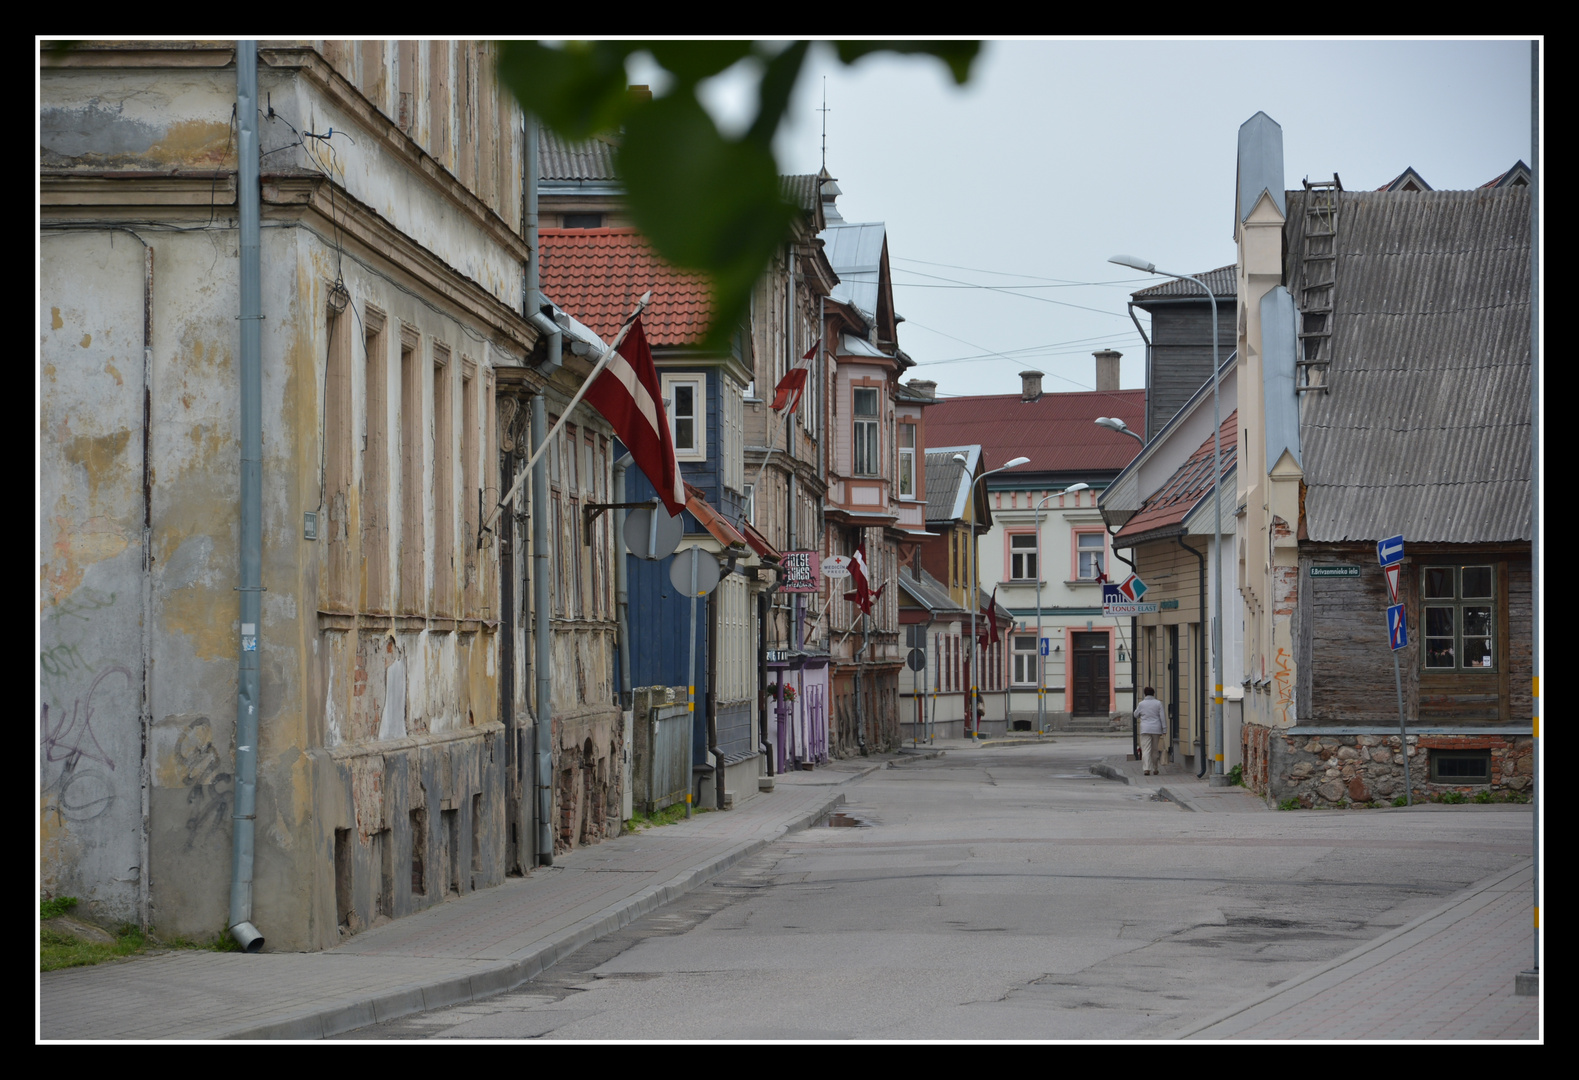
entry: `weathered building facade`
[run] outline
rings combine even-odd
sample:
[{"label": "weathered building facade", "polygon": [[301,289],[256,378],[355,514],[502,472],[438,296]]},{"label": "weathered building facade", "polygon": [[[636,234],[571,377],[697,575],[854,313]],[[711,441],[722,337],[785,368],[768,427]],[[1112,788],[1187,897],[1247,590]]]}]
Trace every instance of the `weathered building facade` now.
[{"label": "weathered building facade", "polygon": [[[1242,423],[1240,578],[1246,624],[1245,770],[1248,781],[1272,798],[1326,805],[1383,802],[1404,794],[1405,759],[1415,798],[1447,791],[1527,791],[1532,782],[1531,691],[1530,196],[1518,183],[1469,191],[1429,191],[1407,182],[1374,192],[1348,192],[1335,180],[1283,191],[1280,128],[1262,113],[1241,128],[1237,227],[1240,246],[1240,416]],[[1387,587],[1378,559],[1378,542],[1401,535],[1405,544],[1398,598],[1406,617],[1408,647],[1390,649]],[[1399,737],[1399,692],[1408,739]]]},{"label": "weathered building facade", "polygon": [[[526,495],[489,528],[486,517],[525,457],[527,399],[562,393],[580,359],[568,357],[551,390],[539,333],[522,311],[528,260],[520,112],[492,80],[490,45],[444,41],[268,42],[258,52],[262,425],[261,621],[242,625],[238,597],[240,186],[237,43],[93,43],[41,61],[41,875],[46,892],[82,897],[88,916],[200,939],[226,929],[237,766],[238,656],[255,652],[260,673],[252,917],[272,949],[321,949],[360,929],[499,882],[537,861],[528,685],[534,673]],[[604,607],[563,587],[558,595],[554,724],[594,772],[620,750],[617,732],[580,724],[578,711],[610,702]],[[581,407],[558,459],[587,461],[571,499],[606,490],[608,425]],[[607,531],[583,554],[581,590],[609,571]]]}]

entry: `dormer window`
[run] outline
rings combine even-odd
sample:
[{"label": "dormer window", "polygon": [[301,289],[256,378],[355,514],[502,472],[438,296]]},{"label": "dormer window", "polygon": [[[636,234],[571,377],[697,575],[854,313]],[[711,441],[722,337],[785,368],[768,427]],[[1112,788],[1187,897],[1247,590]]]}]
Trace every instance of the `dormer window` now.
[{"label": "dormer window", "polygon": [[562,227],[568,229],[595,229],[602,228],[604,223],[604,215],[600,213],[564,213],[562,217]]}]

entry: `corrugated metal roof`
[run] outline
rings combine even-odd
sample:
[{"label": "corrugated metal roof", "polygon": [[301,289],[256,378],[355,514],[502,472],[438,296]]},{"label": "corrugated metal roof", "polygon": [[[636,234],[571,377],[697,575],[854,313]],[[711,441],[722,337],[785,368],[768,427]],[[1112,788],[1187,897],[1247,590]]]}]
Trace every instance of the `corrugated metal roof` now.
[{"label": "corrugated metal roof", "polygon": [[959,519],[964,515],[968,476],[972,473],[970,467],[954,461],[953,454],[963,452],[972,463],[980,449],[975,447],[957,448],[951,447],[946,450],[930,450],[925,453],[925,479],[927,498],[925,519],[928,523]]},{"label": "corrugated metal roof", "polygon": [[[1329,391],[1302,394],[1301,436],[1306,484],[1306,534],[1314,541],[1376,540],[1401,533],[1410,541],[1465,543],[1531,539],[1529,190],[1523,186],[1491,190],[1414,192],[1344,192],[1339,195]],[[1304,191],[1289,195],[1289,291],[1300,296]]]},{"label": "corrugated metal roof", "polygon": [[831,224],[818,235],[824,242],[824,254],[840,280],[832,291],[833,298],[842,302],[852,303],[870,319],[877,310],[881,262],[886,236],[886,226],[883,222]]},{"label": "corrugated metal roof", "polygon": [[796,174],[780,176],[781,190],[786,198],[807,213],[814,213],[821,205],[819,176],[815,174]]},{"label": "corrugated metal roof", "polygon": [[1014,457],[1027,455],[1031,462],[1010,473],[1000,474],[1001,479],[1012,479],[1016,472],[1072,472],[1120,470],[1142,449],[1137,440],[1096,426],[1094,420],[1105,415],[1122,419],[1131,429],[1143,429],[1145,391],[1133,390],[1048,393],[1029,403],[1016,394],[969,396],[941,399],[926,412],[926,438],[931,445],[982,445],[990,469]]},{"label": "corrugated metal roof", "polygon": [[597,136],[581,142],[569,142],[556,135],[545,126],[539,125],[539,179],[546,181],[616,181],[618,178],[614,168],[614,158],[618,142],[611,136]]},{"label": "corrugated metal roof", "polygon": [[708,284],[702,277],[678,270],[658,258],[635,228],[541,229],[541,290],[560,307],[580,320],[605,340],[610,340],[644,291],[653,289],[652,300],[643,317],[643,328],[652,346],[692,345],[704,337],[712,310]]},{"label": "corrugated metal roof", "polygon": [[[1199,299],[1205,303],[1206,297],[1195,283],[1172,279],[1166,282],[1133,292],[1132,297],[1138,305],[1147,300],[1178,297]],[[1237,263],[1196,274],[1219,298],[1235,298],[1237,294]]]},{"label": "corrugated metal roof", "polygon": [[[1144,502],[1141,509],[1115,534],[1115,539],[1128,539],[1172,526],[1178,526],[1202,500],[1210,496],[1212,485],[1213,438],[1209,435],[1159,490]],[[1233,473],[1237,460],[1237,409],[1222,421],[1218,433],[1223,478]],[[1220,497],[1231,506],[1234,499],[1234,489],[1220,482]]]}]

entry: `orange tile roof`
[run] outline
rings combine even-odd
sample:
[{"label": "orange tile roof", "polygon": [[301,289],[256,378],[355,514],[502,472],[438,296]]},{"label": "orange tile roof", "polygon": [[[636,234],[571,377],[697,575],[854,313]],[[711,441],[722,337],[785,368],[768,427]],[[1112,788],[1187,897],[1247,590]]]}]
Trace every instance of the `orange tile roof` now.
[{"label": "orange tile roof", "polygon": [[635,228],[624,227],[591,229],[542,229],[539,233],[541,252],[540,286],[546,297],[608,342],[645,290],[652,289],[653,298],[642,320],[648,342],[655,347],[691,345],[703,339],[712,310],[708,284],[700,275],[678,270],[661,260]]},{"label": "orange tile roof", "polygon": [[[1213,439],[1210,434],[1159,490],[1146,499],[1140,511],[1115,534],[1116,539],[1123,539],[1182,524],[1184,520],[1212,490]],[[1222,476],[1227,477],[1237,465],[1237,409],[1222,421],[1218,437]],[[1232,490],[1219,488],[1226,492],[1230,500],[1235,496]]]}]

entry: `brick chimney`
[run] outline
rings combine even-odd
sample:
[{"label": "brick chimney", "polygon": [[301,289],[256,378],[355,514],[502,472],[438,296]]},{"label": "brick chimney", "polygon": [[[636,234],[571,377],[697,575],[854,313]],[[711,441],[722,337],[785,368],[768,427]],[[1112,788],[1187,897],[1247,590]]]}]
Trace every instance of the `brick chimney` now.
[{"label": "brick chimney", "polygon": [[936,399],[936,381],[920,379],[909,379],[906,385],[911,391],[920,396],[932,399]]},{"label": "brick chimney", "polygon": [[1120,363],[1121,353],[1110,349],[1094,352],[1096,364],[1096,391],[1118,391],[1120,387]]},{"label": "brick chimney", "polygon": [[1022,402],[1032,402],[1037,401],[1042,394],[1041,381],[1044,373],[1036,370],[1026,370],[1019,373],[1022,380]]}]

